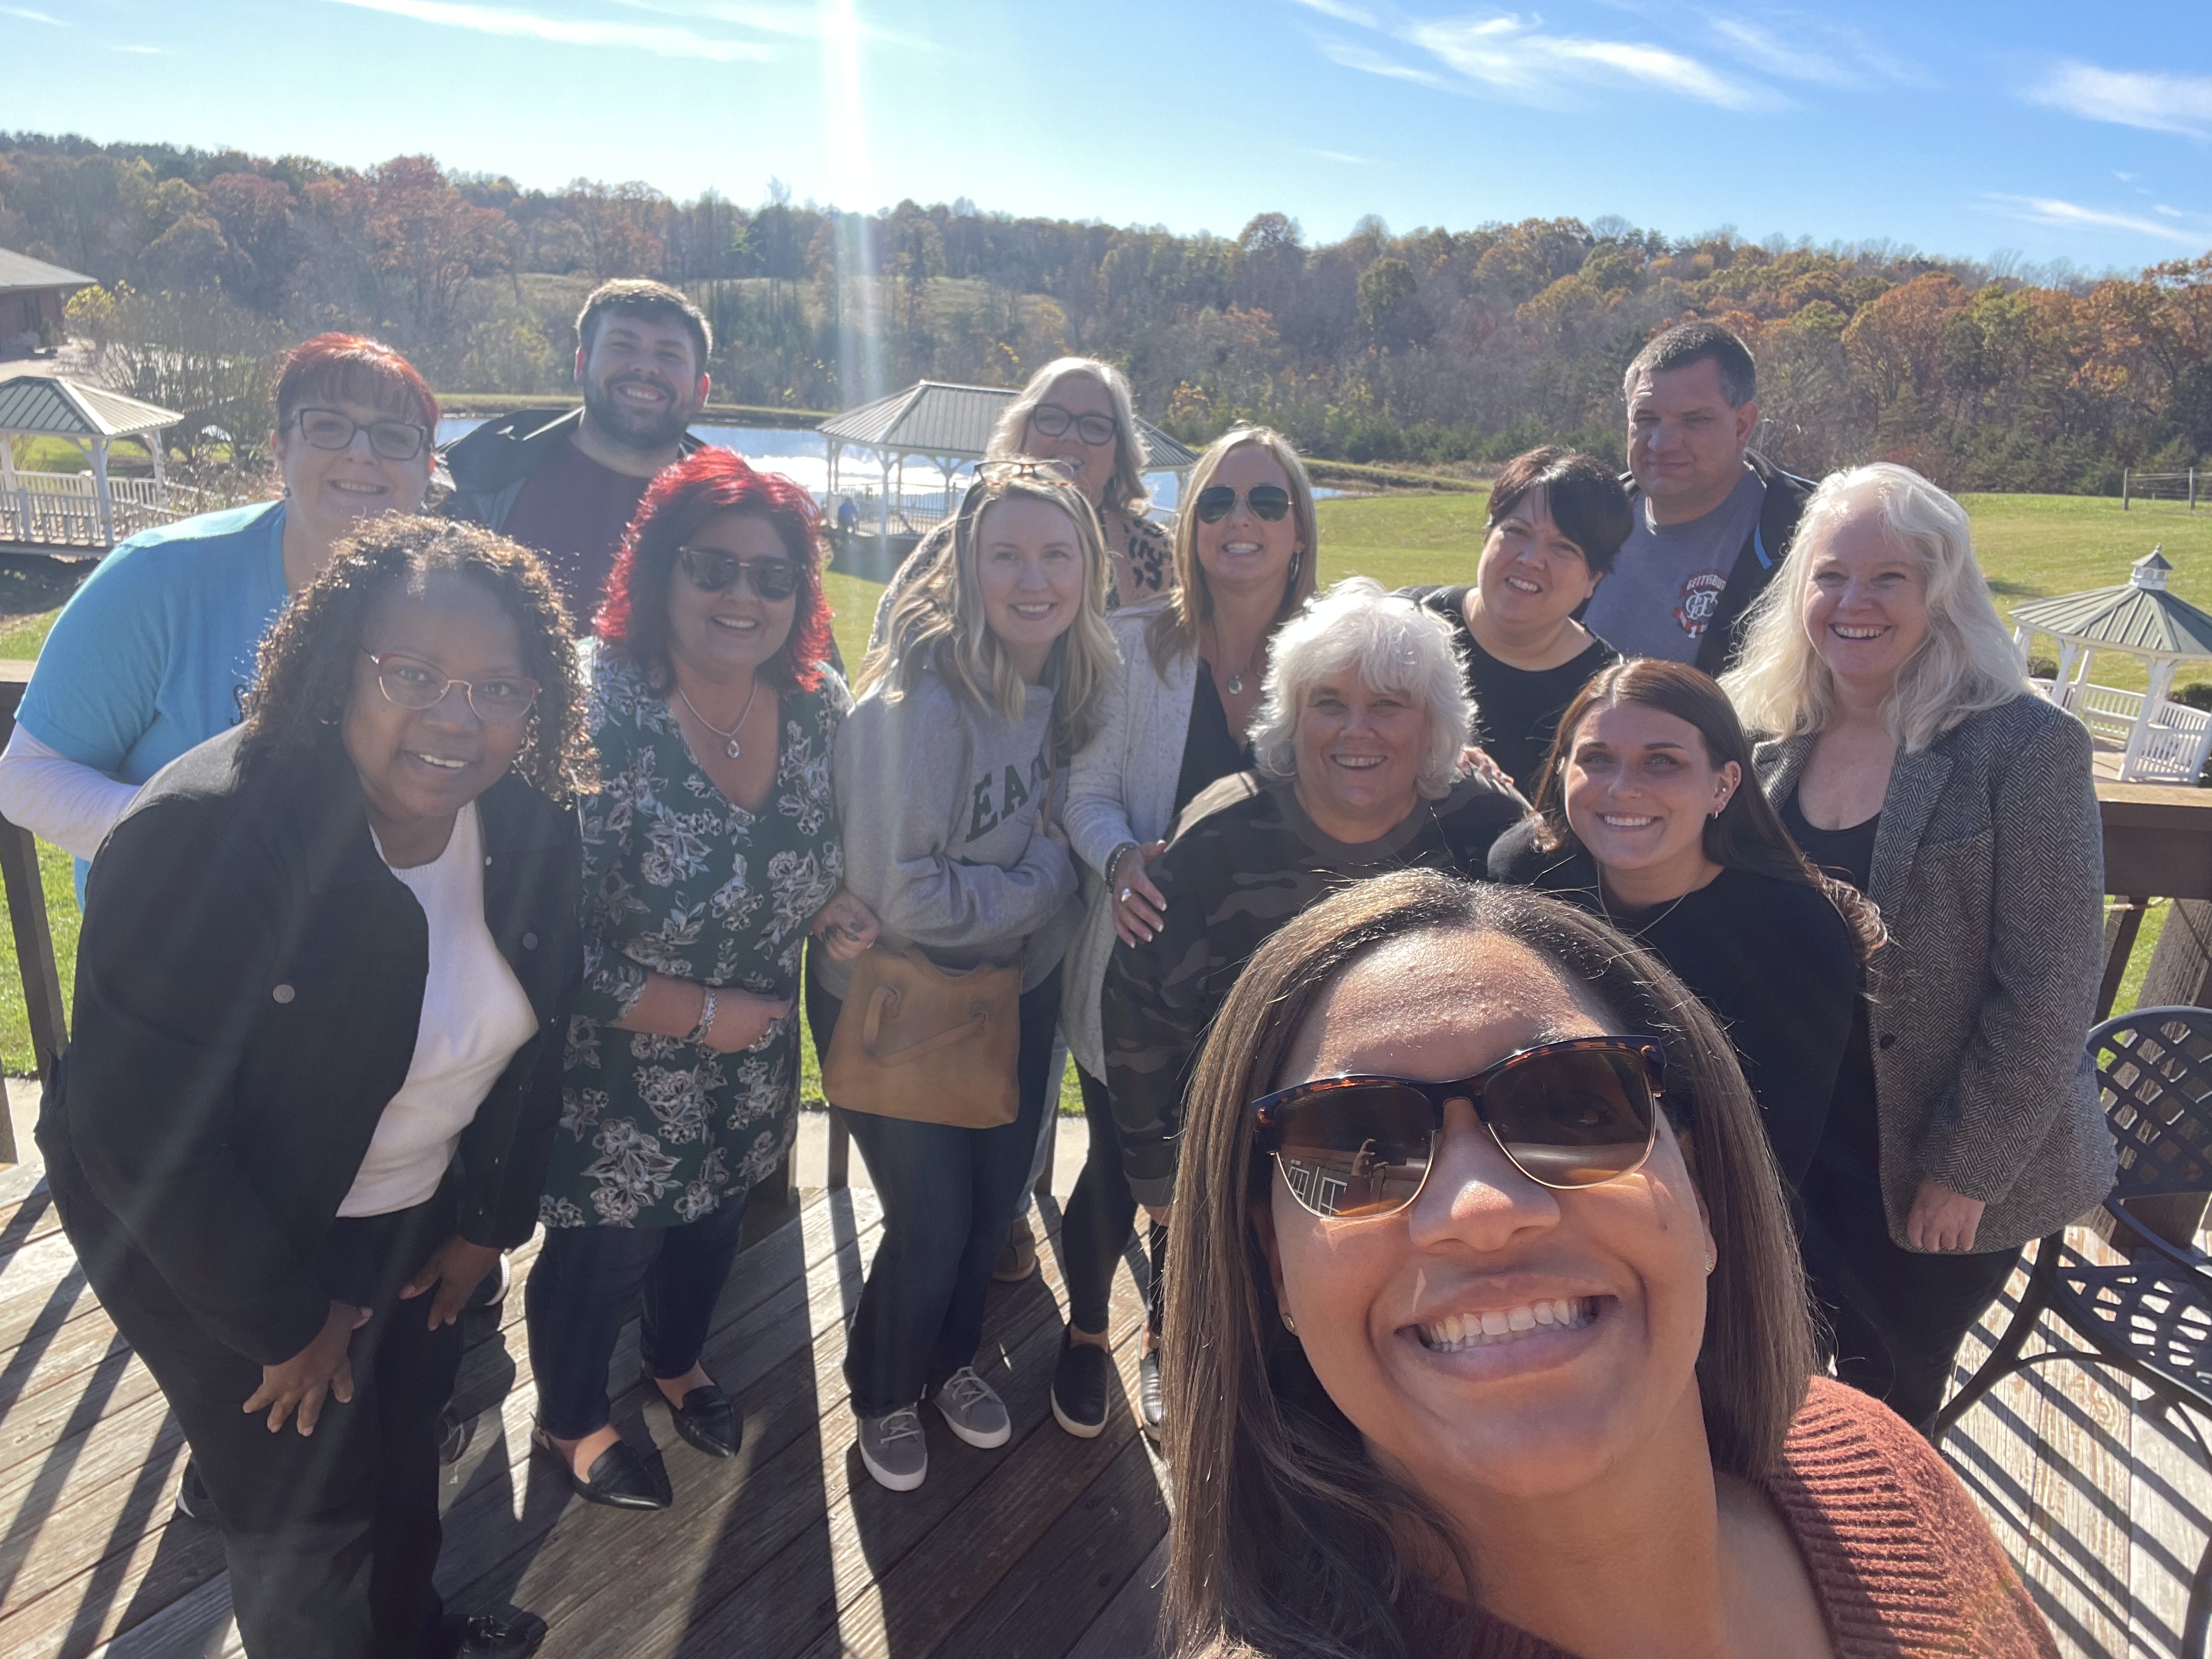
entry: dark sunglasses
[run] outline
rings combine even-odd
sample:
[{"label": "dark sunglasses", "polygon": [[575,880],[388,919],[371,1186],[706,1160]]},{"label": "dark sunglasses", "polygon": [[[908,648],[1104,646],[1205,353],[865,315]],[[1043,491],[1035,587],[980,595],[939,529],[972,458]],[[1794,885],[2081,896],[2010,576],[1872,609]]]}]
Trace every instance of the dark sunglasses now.
[{"label": "dark sunglasses", "polygon": [[[1194,508],[1200,521],[1210,525],[1227,518],[1236,508],[1239,494],[1232,486],[1213,485],[1198,492],[1194,499]],[[1288,514],[1291,505],[1290,493],[1281,486],[1261,485],[1252,488],[1245,498],[1253,514],[1267,522],[1279,522]]]},{"label": "dark sunglasses", "polygon": [[1117,425],[1114,418],[1094,413],[1077,415],[1060,405],[1048,403],[1036,405],[1030,414],[1030,423],[1039,434],[1050,437],[1062,436],[1073,426],[1085,443],[1096,448],[1111,443],[1117,434]]},{"label": "dark sunglasses", "polygon": [[292,422],[306,442],[314,448],[328,452],[342,452],[350,446],[356,433],[366,431],[372,453],[382,459],[400,462],[419,458],[431,438],[428,428],[416,423],[384,417],[362,424],[339,410],[311,406],[296,410]]},{"label": "dark sunglasses", "polygon": [[533,706],[542,690],[537,680],[523,678],[468,682],[450,678],[421,660],[397,654],[369,652],[362,649],[375,667],[380,690],[389,703],[417,712],[434,708],[455,684],[463,687],[468,704],[478,719],[488,724],[509,725],[522,720]]},{"label": "dark sunglasses", "polygon": [[801,578],[798,562],[786,556],[744,561],[720,549],[685,547],[678,550],[678,558],[692,586],[705,592],[720,592],[748,576],[754,593],[763,601],[776,602],[790,598],[795,592]]},{"label": "dark sunglasses", "polygon": [[1664,1076],[1664,1047],[1656,1036],[1600,1036],[1544,1043],[1509,1055],[1473,1077],[1443,1083],[1367,1074],[1316,1079],[1269,1095],[1253,1103],[1259,1152],[1273,1157],[1298,1203],[1319,1218],[1375,1218],[1394,1214],[1413,1203],[1425,1182],[1443,1127],[1447,1103],[1465,1100],[1505,1158],[1532,1181],[1560,1190],[1596,1185],[1629,1175],[1644,1164],[1654,1145]]}]

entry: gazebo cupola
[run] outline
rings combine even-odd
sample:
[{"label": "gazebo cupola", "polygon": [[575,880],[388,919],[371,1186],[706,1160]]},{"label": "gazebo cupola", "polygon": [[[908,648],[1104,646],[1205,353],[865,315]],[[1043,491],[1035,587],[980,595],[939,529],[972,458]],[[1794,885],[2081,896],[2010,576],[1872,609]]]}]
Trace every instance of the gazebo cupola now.
[{"label": "gazebo cupola", "polygon": [[[2014,638],[2024,653],[2033,634],[2047,634],[2057,641],[2061,652],[2049,695],[2082,720],[2094,735],[2121,749],[2120,780],[2196,781],[2212,744],[2212,714],[2167,701],[2178,670],[2191,663],[2212,661],[2212,615],[2166,590],[2171,562],[2156,548],[2133,564],[2129,583],[2031,603],[2014,609]],[[2102,651],[2119,651],[2142,661],[2148,672],[2148,690],[2139,694],[2089,683],[2091,659]]]}]

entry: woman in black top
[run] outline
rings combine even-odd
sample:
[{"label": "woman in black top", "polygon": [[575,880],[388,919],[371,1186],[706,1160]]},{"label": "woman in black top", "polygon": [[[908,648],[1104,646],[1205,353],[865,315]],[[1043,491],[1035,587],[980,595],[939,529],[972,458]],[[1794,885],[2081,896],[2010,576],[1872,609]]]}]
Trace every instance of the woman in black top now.
[{"label": "woman in black top", "polygon": [[504,1249],[532,1235],[559,1106],[562,1036],[580,974],[580,857],[569,791],[586,763],[575,658],[561,604],[531,554],[480,527],[392,515],[356,530],[267,636],[246,722],[183,755],[149,782],[93,864],[78,960],[73,1042],[46,1100],[37,1133],[61,1221],[96,1293],[179,1418],[221,1529],[240,1636],[254,1659],[365,1659],[372,1654],[526,1655],[544,1637],[538,1620],[445,1619],[431,1581],[440,1542],[435,1427],[461,1357],[458,1310]]},{"label": "woman in black top", "polygon": [[1612,565],[1633,523],[1627,495],[1614,474],[1596,459],[1553,446],[1526,452],[1508,463],[1492,488],[1486,539],[1473,586],[1402,590],[1450,623],[1465,658],[1468,687],[1478,707],[1474,740],[1531,797],[1562,711],[1595,673],[1620,659],[1617,651],[1575,619]]},{"label": "woman in black top", "polygon": [[1724,694],[1699,670],[1661,659],[1635,659],[1604,670],[1568,708],[1537,792],[1534,812],[1496,844],[1489,866],[1493,878],[1530,884],[1594,911],[1663,960],[1717,1016],[1734,1042],[1763,1115],[1780,1171],[1794,1191],[1819,1145],[1859,997],[1859,959],[1880,940],[1880,921],[1858,893],[1816,873],[1790,839],[1752,771],[1750,746]]}]

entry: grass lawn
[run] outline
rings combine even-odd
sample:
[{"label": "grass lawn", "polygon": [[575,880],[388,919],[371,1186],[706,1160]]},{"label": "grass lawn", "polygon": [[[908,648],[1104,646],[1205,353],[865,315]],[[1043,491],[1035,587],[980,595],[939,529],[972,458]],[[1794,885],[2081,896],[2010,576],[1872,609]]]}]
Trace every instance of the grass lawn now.
[{"label": "grass lawn", "polygon": [[[1963,499],[1974,522],[1978,549],[2002,610],[2022,599],[2123,583],[2130,562],[2160,542],[2175,567],[2169,585],[2184,597],[2212,609],[2212,509],[2192,515],[2177,503],[2138,504],[2124,515],[2114,500],[2058,496],[1968,495]],[[1486,494],[1336,497],[1319,502],[1322,580],[1366,573],[1390,586],[1469,580],[1481,542]],[[832,572],[827,579],[840,650],[850,669],[858,670],[880,584]],[[32,1064],[11,938],[0,936],[0,1068],[21,1075]],[[65,994],[72,982],[77,915],[65,856],[42,847],[42,861]],[[33,657],[51,625],[53,611],[8,612],[4,574],[0,578],[0,657]],[[2118,1006],[2132,1006],[2166,908],[2160,906],[2147,917]],[[2094,674],[2098,683],[2137,689],[2145,683],[2140,666],[2122,656],[2101,656]],[[819,1100],[818,1074],[811,1045],[804,1045],[804,1097]],[[1062,1094],[1062,1110],[1079,1110],[1071,1068]],[[2181,678],[2212,680],[2211,665]]]}]

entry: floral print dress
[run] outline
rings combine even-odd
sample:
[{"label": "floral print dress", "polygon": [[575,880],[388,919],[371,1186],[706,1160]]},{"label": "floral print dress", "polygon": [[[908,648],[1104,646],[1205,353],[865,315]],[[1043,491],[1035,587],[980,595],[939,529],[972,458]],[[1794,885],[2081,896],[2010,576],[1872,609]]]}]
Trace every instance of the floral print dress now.
[{"label": "floral print dress", "polygon": [[[773,1170],[795,1139],[800,958],[809,921],[842,884],[842,857],[830,777],[831,744],[851,702],[842,682],[825,668],[822,689],[784,695],[778,769],[770,797],[757,814],[731,804],[698,766],[665,699],[627,659],[601,650],[595,658],[589,714],[600,771],[599,790],[580,803],[585,865],[585,980],[568,1030],[560,1122],[540,1214],[547,1227],[677,1225],[699,1220]],[[793,1009],[752,1049],[725,1054],[682,1039],[619,1030],[613,1025],[643,991],[648,971],[791,999]]]}]

